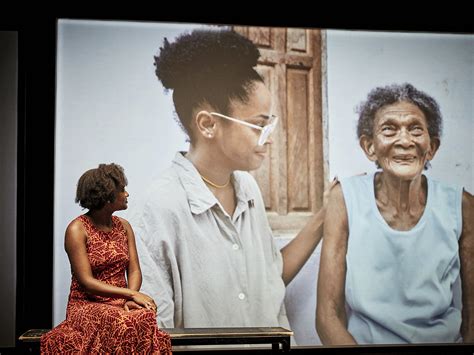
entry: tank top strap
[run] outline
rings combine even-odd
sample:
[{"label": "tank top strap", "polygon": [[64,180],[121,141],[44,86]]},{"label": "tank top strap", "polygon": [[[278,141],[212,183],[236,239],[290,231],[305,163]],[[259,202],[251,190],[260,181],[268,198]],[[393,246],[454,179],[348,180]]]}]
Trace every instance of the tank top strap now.
[{"label": "tank top strap", "polygon": [[125,234],[126,234],[126,230],[125,227],[119,217],[113,215],[112,217],[113,223],[113,229]]},{"label": "tank top strap", "polygon": [[93,225],[88,217],[84,215],[81,215],[76,218],[76,219],[80,221],[84,226],[88,235],[92,235],[90,234],[94,231],[94,227]]}]

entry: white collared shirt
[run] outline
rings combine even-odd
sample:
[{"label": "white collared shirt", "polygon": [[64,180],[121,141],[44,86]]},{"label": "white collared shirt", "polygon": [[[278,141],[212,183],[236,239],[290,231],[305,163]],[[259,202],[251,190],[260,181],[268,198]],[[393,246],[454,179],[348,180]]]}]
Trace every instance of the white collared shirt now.
[{"label": "white collared shirt", "polygon": [[148,191],[144,204],[135,214],[132,223],[135,233],[143,280],[141,291],[153,297],[158,307],[157,319],[159,327],[266,327],[279,326],[289,328],[284,303],[285,287],[282,277],[283,261],[280,251],[276,246],[268,222],[261,193],[254,178],[247,172],[235,171],[233,175],[237,204],[233,216],[229,216],[203,181],[193,164],[181,154],[177,153],[171,167],[156,180]]}]

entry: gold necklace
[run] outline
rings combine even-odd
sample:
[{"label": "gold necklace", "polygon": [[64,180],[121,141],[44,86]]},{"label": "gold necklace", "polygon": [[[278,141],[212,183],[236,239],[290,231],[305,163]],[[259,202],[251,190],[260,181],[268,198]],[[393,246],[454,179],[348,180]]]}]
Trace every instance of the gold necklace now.
[{"label": "gold necklace", "polygon": [[223,185],[219,185],[214,183],[200,174],[201,178],[208,184],[216,188],[225,188],[229,184],[231,179],[229,177],[229,180]]}]

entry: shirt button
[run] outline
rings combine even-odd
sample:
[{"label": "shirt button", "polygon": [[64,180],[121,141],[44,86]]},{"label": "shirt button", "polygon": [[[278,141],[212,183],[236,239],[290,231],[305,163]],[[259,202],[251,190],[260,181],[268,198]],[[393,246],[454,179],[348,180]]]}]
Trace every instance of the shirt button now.
[{"label": "shirt button", "polygon": [[245,295],[244,293],[239,293],[238,297],[240,300],[244,300],[246,296]]},{"label": "shirt button", "polygon": [[232,247],[233,250],[238,250],[239,249],[239,245],[237,244],[233,244]]}]

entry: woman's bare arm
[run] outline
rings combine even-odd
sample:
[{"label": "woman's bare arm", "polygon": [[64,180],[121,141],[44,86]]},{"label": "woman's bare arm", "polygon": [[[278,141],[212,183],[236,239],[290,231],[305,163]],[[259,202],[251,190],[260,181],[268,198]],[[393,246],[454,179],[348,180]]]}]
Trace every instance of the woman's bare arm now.
[{"label": "woman's bare arm", "polygon": [[147,304],[153,305],[153,301],[150,297],[132,289],[113,286],[99,280],[94,277],[91,268],[87,254],[86,246],[87,234],[84,227],[80,221],[76,220],[69,224],[66,230],[65,239],[65,248],[68,255],[72,270],[77,280],[87,293],[95,295],[128,299],[135,301],[136,303],[152,309],[152,306],[148,307]]},{"label": "woman's bare arm", "polygon": [[288,285],[301,269],[311,255],[319,243],[323,234],[323,223],[325,218],[327,202],[331,191],[338,182],[335,178],[328,186],[324,193],[323,200],[323,206],[307,223],[300,232],[296,235],[294,239],[281,249],[281,253],[283,258],[283,269],[282,278],[285,284]]},{"label": "woman's bare arm", "polygon": [[138,291],[140,289],[142,281],[142,275],[139,262],[135,240],[134,232],[129,222],[122,218],[120,219],[126,231],[128,240],[129,256],[129,265],[127,271],[128,287],[132,290]]},{"label": "woman's bare arm", "polygon": [[347,329],[347,318],[345,308],[345,297],[346,257],[348,238],[348,223],[346,209],[341,186],[337,185],[333,190],[330,196],[324,223],[324,238],[322,248],[320,267],[318,280],[317,295],[316,328],[322,343],[326,345],[357,344],[355,340]]},{"label": "woman's bare arm", "polygon": [[460,248],[461,272],[462,294],[462,301],[463,305],[462,310],[462,319],[461,332],[465,343],[466,342],[474,342],[474,196],[464,190],[463,194],[462,207],[462,215],[463,225],[462,232],[459,243]]}]

